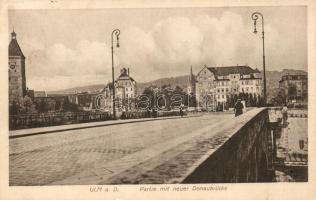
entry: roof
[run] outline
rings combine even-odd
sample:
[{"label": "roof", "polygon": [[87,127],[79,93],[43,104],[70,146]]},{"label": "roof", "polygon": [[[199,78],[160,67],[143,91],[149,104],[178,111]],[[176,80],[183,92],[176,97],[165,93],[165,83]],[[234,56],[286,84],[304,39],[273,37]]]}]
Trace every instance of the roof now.
[{"label": "roof", "polygon": [[247,66],[226,66],[224,67],[207,67],[207,69],[213,73],[214,73],[215,76],[225,76],[231,74],[238,74],[245,75],[255,73],[259,73],[261,72],[257,69],[252,69],[251,67]]},{"label": "roof", "polygon": [[230,79],[216,79],[213,81],[230,81]]},{"label": "roof", "polygon": [[9,46],[9,56],[21,56],[22,58],[26,58],[25,57],[16,39],[14,31],[12,34],[12,38],[10,43]]},{"label": "roof", "polygon": [[121,72],[119,76],[115,82],[117,82],[119,80],[132,80],[130,81],[134,82],[136,81],[131,77],[129,75],[129,70],[126,69],[126,68],[122,68],[124,69],[121,69]]},{"label": "roof", "polygon": [[253,80],[260,79],[262,78],[256,77],[251,77],[249,78],[240,78],[240,80]]},{"label": "roof", "polygon": [[299,74],[294,75],[288,74],[284,75],[283,74],[281,81],[284,80],[299,80],[306,79],[307,81],[307,75]]}]

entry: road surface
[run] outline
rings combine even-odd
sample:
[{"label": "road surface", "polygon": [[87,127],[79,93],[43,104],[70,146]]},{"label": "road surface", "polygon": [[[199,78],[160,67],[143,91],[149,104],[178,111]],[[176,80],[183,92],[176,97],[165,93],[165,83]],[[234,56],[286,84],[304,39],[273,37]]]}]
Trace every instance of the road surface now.
[{"label": "road surface", "polygon": [[208,114],[199,117],[181,118],[125,124],[113,126],[90,128],[10,139],[9,158],[10,185],[58,185],[71,184],[75,185],[84,184],[109,184],[140,183],[170,183],[177,182],[191,166],[194,161],[200,158],[203,154],[221,143],[225,138],[218,130],[223,128],[226,122],[234,119],[233,114]]}]

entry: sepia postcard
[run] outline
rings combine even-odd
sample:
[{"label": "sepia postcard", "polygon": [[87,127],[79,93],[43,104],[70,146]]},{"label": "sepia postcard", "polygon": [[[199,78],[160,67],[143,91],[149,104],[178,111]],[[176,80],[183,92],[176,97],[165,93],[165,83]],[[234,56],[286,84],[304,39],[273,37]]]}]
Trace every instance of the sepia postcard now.
[{"label": "sepia postcard", "polygon": [[253,3],[246,1],[210,1],[190,2],[154,1],[150,3],[143,1],[107,1],[7,1],[1,0],[0,4],[1,36],[1,96],[0,100],[1,120],[1,178],[0,199],[236,199],[316,199],[315,182],[315,105],[315,34],[316,4],[311,1],[290,1],[284,2],[260,1]]}]

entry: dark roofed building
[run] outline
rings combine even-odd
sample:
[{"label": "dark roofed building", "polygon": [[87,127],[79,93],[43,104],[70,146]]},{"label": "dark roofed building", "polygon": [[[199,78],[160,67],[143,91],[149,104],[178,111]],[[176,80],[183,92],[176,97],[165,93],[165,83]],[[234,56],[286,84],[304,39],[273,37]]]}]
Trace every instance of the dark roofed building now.
[{"label": "dark roofed building", "polygon": [[248,75],[250,74],[259,73],[261,72],[257,69],[253,69],[248,66],[227,66],[223,67],[207,67],[207,69],[211,71],[216,76],[226,76],[232,74]]},{"label": "dark roofed building", "polygon": [[260,72],[258,69],[254,69],[248,66],[234,66],[214,67],[210,67],[205,64],[202,69],[197,75],[197,79],[196,94],[198,101],[199,106],[209,109],[214,110],[214,108],[220,104],[224,107],[223,104],[227,102],[227,99],[231,98],[232,95],[238,95],[241,93],[246,93],[258,96],[262,95],[262,82]]}]

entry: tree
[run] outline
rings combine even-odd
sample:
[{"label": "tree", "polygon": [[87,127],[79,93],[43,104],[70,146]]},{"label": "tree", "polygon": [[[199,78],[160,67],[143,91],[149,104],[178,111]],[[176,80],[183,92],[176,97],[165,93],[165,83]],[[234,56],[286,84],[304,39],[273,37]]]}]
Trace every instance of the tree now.
[{"label": "tree", "polygon": [[66,112],[68,111],[70,112],[74,112],[79,111],[79,105],[69,102],[69,101],[67,98],[64,102],[62,110]]},{"label": "tree", "polygon": [[277,92],[277,96],[274,97],[272,101],[274,102],[272,103],[276,106],[281,106],[286,103],[286,95],[284,89],[280,89],[278,93]]},{"label": "tree", "polygon": [[27,113],[34,113],[36,112],[35,105],[30,97],[26,95],[22,100],[21,107],[22,105],[22,112]]},{"label": "tree", "polygon": [[44,113],[48,112],[48,109],[46,101],[45,101],[43,97],[40,102],[37,103],[37,109],[39,113]]},{"label": "tree", "polygon": [[179,86],[177,85],[174,90],[174,92],[179,93],[183,93],[183,89]]},{"label": "tree", "polygon": [[11,106],[9,108],[9,113],[10,115],[14,115],[18,114],[20,106],[19,108],[19,106],[16,101],[13,101]]}]

